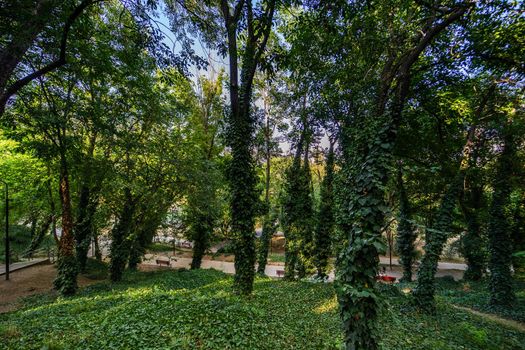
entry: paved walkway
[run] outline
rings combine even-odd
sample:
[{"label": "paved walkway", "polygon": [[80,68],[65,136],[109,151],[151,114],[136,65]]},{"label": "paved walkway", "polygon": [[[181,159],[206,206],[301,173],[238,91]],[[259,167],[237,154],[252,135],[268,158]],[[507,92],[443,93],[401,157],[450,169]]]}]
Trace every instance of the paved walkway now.
[{"label": "paved walkway", "polygon": [[[464,271],[467,269],[467,265],[463,263],[442,262],[438,262],[438,270],[457,270]],[[388,265],[390,260],[389,261],[389,257],[384,256],[380,256],[380,263],[384,265]],[[393,256],[392,261],[392,265],[395,266],[399,266],[398,258]]]},{"label": "paved walkway", "polygon": [[[11,272],[25,268],[35,265],[36,265],[40,264],[49,260],[48,258],[34,258],[34,259],[26,261],[20,262],[18,262],[10,264],[10,272]],[[0,276],[5,274],[6,270],[6,265],[0,265]]]},{"label": "paved walkway", "polygon": [[[215,269],[230,274],[234,274],[235,272],[234,263],[216,260],[210,260],[204,259],[202,262],[201,268],[206,269]],[[440,277],[449,275],[451,271],[456,270],[462,271],[462,264],[446,263],[440,263],[439,269],[435,276]],[[187,258],[177,257],[176,259],[172,258],[170,267],[174,269],[183,268],[189,269],[191,264],[192,258]],[[265,269],[265,274],[270,277],[283,277],[281,272],[278,276],[278,271],[284,271],[284,265],[278,265],[268,264]],[[146,254],[142,264],[149,265],[156,265],[156,259],[167,260],[166,255],[160,255]],[[402,272],[400,268],[393,259],[393,264],[394,268],[391,272],[387,267],[387,274],[398,279],[402,277]],[[329,273],[328,280],[333,281],[334,277],[334,273],[333,271]],[[460,279],[463,273],[456,273],[452,275],[456,279]],[[388,264],[388,258],[381,258],[381,264]]]},{"label": "paved walkway", "polygon": [[[234,274],[235,272],[234,263],[216,260],[210,260],[204,259],[201,264],[201,268],[206,269],[215,269],[230,274]],[[179,258],[173,259],[171,261],[171,268],[177,269],[180,268],[185,268],[189,269],[191,264],[192,258]],[[265,275],[272,277],[281,277],[283,276],[278,276],[277,271],[284,271],[284,265],[267,265],[265,271]],[[162,256],[147,254],[142,264],[149,265],[156,265],[156,259],[166,260],[166,256]]]}]

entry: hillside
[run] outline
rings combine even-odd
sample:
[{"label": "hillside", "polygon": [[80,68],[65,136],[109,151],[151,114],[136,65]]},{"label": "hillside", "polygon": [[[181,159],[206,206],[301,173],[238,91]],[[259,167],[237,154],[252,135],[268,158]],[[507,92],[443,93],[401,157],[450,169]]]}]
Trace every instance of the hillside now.
[{"label": "hillside", "polygon": [[[141,349],[339,349],[342,339],[335,295],[331,284],[315,284],[304,282],[288,282],[262,278],[257,279],[253,296],[248,298],[236,296],[231,293],[232,277],[214,270],[184,271],[166,271],[127,273],[123,282],[116,284],[105,282],[83,288],[78,296],[66,298],[46,294],[29,298],[22,309],[0,316],[0,336],[6,349],[112,349],[116,348]],[[455,308],[440,301],[438,305],[438,317],[424,316],[413,311],[407,298],[396,287],[384,286],[383,291],[382,313],[379,325],[383,349],[525,349],[525,334]]]}]

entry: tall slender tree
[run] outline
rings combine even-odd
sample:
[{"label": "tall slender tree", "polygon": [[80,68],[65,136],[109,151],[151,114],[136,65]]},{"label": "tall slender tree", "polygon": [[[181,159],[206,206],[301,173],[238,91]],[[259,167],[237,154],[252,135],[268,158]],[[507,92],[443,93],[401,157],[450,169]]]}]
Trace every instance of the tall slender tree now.
[{"label": "tall slender tree", "polygon": [[489,214],[488,234],[489,238],[489,250],[490,256],[489,260],[490,280],[490,303],[496,305],[510,305],[515,299],[511,270],[512,260],[512,243],[510,235],[510,227],[506,211],[509,203],[511,188],[511,179],[513,175],[513,164],[515,156],[515,141],[508,125],[503,132],[503,142],[501,155],[498,160],[497,169],[492,183],[493,189],[493,194]]},{"label": "tall slender tree", "polygon": [[[235,267],[234,287],[239,294],[248,294],[252,293],[256,259],[254,227],[258,196],[255,187],[257,182],[251,150],[253,145],[254,121],[251,115],[251,105],[254,76],[270,35],[277,0],[270,0],[262,1],[260,9],[254,11],[254,2],[242,0],[236,1],[232,10],[228,0],[221,0],[220,7],[226,31],[230,73],[229,77],[230,101],[229,135],[228,140],[231,148],[232,158],[229,171],[229,177],[231,192],[231,227],[234,235]],[[241,48],[238,44],[241,22],[242,17],[246,30],[245,40]],[[239,58],[242,64],[239,76]]]},{"label": "tall slender tree", "polygon": [[328,274],[329,260],[332,252],[332,248],[333,231],[335,226],[333,193],[334,181],[334,165],[335,161],[334,146],[333,142],[330,142],[330,147],[326,156],[325,169],[325,175],[321,183],[320,203],[318,213],[317,225],[315,233],[315,243],[314,247],[315,253],[315,264],[317,271],[317,275],[321,278],[326,278]]},{"label": "tall slender tree", "polygon": [[410,204],[409,201],[404,184],[402,170],[401,166],[399,166],[397,181],[397,187],[399,199],[399,208],[397,232],[397,251],[399,255],[400,264],[403,269],[403,276],[401,281],[410,282],[412,279],[412,268],[415,261],[415,246],[414,246],[416,235],[411,220]]}]

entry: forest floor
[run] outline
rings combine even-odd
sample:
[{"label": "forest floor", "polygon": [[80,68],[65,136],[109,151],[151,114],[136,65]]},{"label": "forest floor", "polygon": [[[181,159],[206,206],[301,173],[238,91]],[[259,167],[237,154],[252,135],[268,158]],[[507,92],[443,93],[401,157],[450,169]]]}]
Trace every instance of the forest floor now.
[{"label": "forest floor", "polygon": [[[10,275],[10,280],[0,279],[0,313],[8,312],[15,309],[20,306],[21,298],[41,293],[48,292],[52,293],[53,286],[53,282],[56,276],[56,267],[49,263],[34,266],[14,271]],[[78,283],[81,287],[98,282],[98,280],[89,278],[79,274]]]},{"label": "forest floor", "polygon": [[[340,349],[342,339],[335,294],[331,283],[292,282],[258,277],[255,283],[253,296],[246,298],[232,294],[232,276],[213,270],[158,270],[152,266],[145,268],[152,271],[127,272],[120,283],[101,282],[83,287],[75,297],[61,298],[48,292],[24,300],[17,311],[0,314],[0,339],[5,349],[105,349],[112,348],[189,349]],[[525,349],[525,333],[493,319],[454,307],[450,300],[441,296],[437,298],[437,315],[426,316],[413,308],[410,296],[403,293],[401,286],[378,284],[381,295],[379,323],[380,348],[384,350],[455,350],[459,349],[480,350]],[[441,289],[452,281],[446,279],[438,283]]]}]

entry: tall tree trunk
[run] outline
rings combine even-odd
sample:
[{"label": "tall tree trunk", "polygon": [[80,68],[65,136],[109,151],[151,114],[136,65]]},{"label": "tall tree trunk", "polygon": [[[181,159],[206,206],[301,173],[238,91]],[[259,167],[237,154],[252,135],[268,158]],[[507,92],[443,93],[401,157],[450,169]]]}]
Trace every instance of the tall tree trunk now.
[{"label": "tall tree trunk", "polygon": [[49,230],[51,226],[53,219],[53,215],[48,215],[44,222],[42,222],[39,228],[35,226],[35,233],[33,237],[30,245],[28,249],[27,248],[27,252],[31,257],[33,253],[39,247],[47,233],[49,233]]},{"label": "tall tree trunk", "polygon": [[334,205],[333,201],[334,161],[334,156],[333,143],[330,143],[330,148],[326,160],[325,167],[326,171],[321,186],[321,196],[317,224],[317,228],[315,232],[315,263],[318,277],[322,278],[326,278],[328,274],[328,263],[331,253],[331,247],[334,224],[335,224],[333,207]]},{"label": "tall tree trunk", "polygon": [[[512,213],[512,227],[511,231],[513,246],[514,253],[523,252],[525,251],[525,191],[520,190],[520,198],[515,205],[515,207]],[[525,280],[525,257],[514,256],[512,262],[515,272],[515,276],[520,279]]]},{"label": "tall tree trunk", "polygon": [[[311,176],[309,157],[309,137],[307,137],[307,141],[305,145],[303,164],[299,174],[295,174],[298,176],[300,183],[300,190],[296,199],[300,207],[300,211],[297,213],[299,220],[297,224],[299,231],[299,255],[297,271],[298,278],[303,278],[314,271],[313,258],[313,237],[314,217],[312,197]],[[306,125],[305,127],[305,132],[307,132]]]},{"label": "tall tree trunk", "polygon": [[284,230],[285,242],[285,271],[284,278],[288,280],[293,280],[296,276],[296,272],[298,265],[299,246],[298,241],[299,241],[298,218],[298,200],[297,196],[300,190],[299,178],[301,170],[301,156],[305,139],[304,129],[301,133],[296,149],[292,164],[287,170],[285,178],[286,184],[286,189],[284,195],[282,219],[282,225]]},{"label": "tall tree trunk", "polygon": [[419,308],[426,312],[431,313],[435,311],[434,297],[435,291],[435,275],[437,271],[438,263],[439,259],[452,227],[454,210],[463,186],[464,173],[461,170],[455,177],[442,198],[435,222],[435,224],[431,231],[428,231],[424,249],[425,253],[422,259],[417,278],[417,287],[414,289],[413,294]]},{"label": "tall tree trunk", "polygon": [[191,265],[191,269],[199,269],[206,251],[208,249],[210,232],[213,228],[212,225],[212,221],[207,213],[203,213],[197,221],[193,223],[192,232],[193,230],[193,240],[194,244],[193,249],[193,253]]},{"label": "tall tree trunk", "polygon": [[261,275],[265,275],[265,270],[267,263],[269,248],[274,231],[274,227],[275,219],[272,217],[270,205],[270,187],[271,165],[271,136],[270,119],[267,92],[265,88],[263,91],[263,98],[265,117],[265,127],[264,131],[265,141],[265,156],[266,160],[265,175],[265,213],[263,221],[262,233],[260,239],[258,258],[258,264],[257,273]]},{"label": "tall tree trunk", "polygon": [[130,188],[126,187],[124,190],[124,205],[123,205],[119,220],[113,228],[111,236],[112,236],[110,251],[110,256],[111,260],[109,269],[110,273],[110,279],[115,282],[121,280],[130,252],[132,242],[131,231],[133,223],[133,218],[136,207],[136,205]]},{"label": "tall tree trunk", "polygon": [[[452,23],[462,17],[470,7],[459,6],[439,21],[429,20],[417,38],[414,46],[399,56],[399,60],[389,58],[381,75],[381,82],[376,98],[376,120],[366,120],[367,123],[378,123],[376,133],[370,136],[370,141],[363,145],[364,140],[357,140],[364,152],[354,152],[343,150],[346,155],[351,154],[350,159],[346,159],[344,164],[357,170],[342,169],[342,175],[346,177],[345,181],[353,185],[353,190],[340,190],[340,195],[348,195],[342,202],[341,225],[348,238],[348,246],[344,248],[338,256],[335,287],[337,292],[344,333],[344,341],[346,349],[360,349],[373,350],[378,348],[377,333],[377,296],[374,288],[379,262],[379,253],[385,249],[381,231],[385,216],[384,190],[393,160],[392,154],[399,124],[411,81],[410,70],[421,54],[440,33]],[[352,140],[351,121],[342,131],[345,140]],[[389,110],[387,102],[391,91],[395,92]],[[350,146],[345,142],[341,142],[345,146]]]},{"label": "tall tree trunk", "polygon": [[511,271],[512,257],[512,243],[510,235],[510,227],[506,213],[506,207],[509,202],[511,190],[511,180],[513,173],[513,159],[515,156],[515,144],[512,136],[509,131],[504,131],[504,141],[503,150],[499,158],[496,173],[493,182],[493,196],[491,206],[489,212],[489,220],[488,231],[490,260],[489,258],[490,281],[489,285],[491,294],[490,303],[496,305],[510,305],[515,299],[515,295],[513,291],[512,284],[513,284]]},{"label": "tall tree trunk", "polygon": [[130,270],[136,270],[139,264],[142,260],[142,258],[146,251],[147,246],[151,243],[156,233],[157,229],[161,224],[166,210],[163,208],[154,212],[148,211],[149,206],[148,201],[143,204],[142,220],[135,220],[135,231],[132,235],[133,238],[129,254],[128,262]]},{"label": "tall tree trunk", "polygon": [[479,212],[482,208],[483,187],[479,184],[472,183],[480,180],[473,178],[468,173],[465,182],[467,193],[467,199],[461,202],[462,211],[467,225],[466,233],[461,240],[461,249],[467,265],[467,269],[464,274],[464,280],[477,281],[481,279],[486,268],[486,257],[485,240],[483,240],[481,223],[479,217]]},{"label": "tall tree trunk", "polygon": [[[257,179],[254,162],[251,153],[253,142],[254,122],[250,113],[251,105],[253,80],[258,64],[266,45],[271,29],[276,2],[275,0],[265,2],[267,7],[261,16],[258,31],[255,30],[254,15],[251,1],[239,0],[234,4],[233,15],[230,10],[229,0],[221,0],[220,7],[224,19],[228,45],[230,76],[230,99],[231,111],[229,144],[231,148],[232,158],[229,171],[229,177],[231,192],[231,227],[234,238],[235,265],[234,288],[238,293],[246,295],[252,292],[255,273],[255,237],[254,230],[256,210],[256,205],[258,198],[256,187]],[[243,10],[245,11],[245,20],[247,36],[242,55],[242,69],[239,81],[238,67],[237,32]]]},{"label": "tall tree trunk", "polygon": [[102,261],[102,252],[101,252],[98,238],[98,233],[96,232],[94,232],[94,237],[93,235],[94,241],[94,249],[95,259],[98,261]]},{"label": "tall tree trunk", "polygon": [[403,276],[401,281],[407,282],[411,282],[412,278],[412,268],[415,258],[415,249],[414,245],[416,237],[411,221],[410,206],[409,200],[404,186],[401,166],[399,167],[398,176],[399,210],[397,233],[397,251],[399,255],[400,264],[403,269]]},{"label": "tall tree trunk", "polygon": [[98,174],[96,178],[96,183],[93,183],[93,161],[96,139],[96,134],[90,138],[90,143],[86,157],[82,176],[77,213],[77,218],[75,228],[75,234],[77,258],[80,270],[84,272],[87,260],[87,255],[91,241],[93,237],[94,225],[93,221],[98,205],[98,199],[102,184],[103,176]]},{"label": "tall tree trunk", "polygon": [[65,150],[62,150],[60,157],[60,177],[59,192],[62,210],[62,233],[59,241],[58,258],[58,270],[57,277],[54,282],[55,287],[62,295],[70,295],[75,293],[77,286],[78,263],[75,254],[75,241],[73,231],[73,219],[71,203],[68,169]]}]

